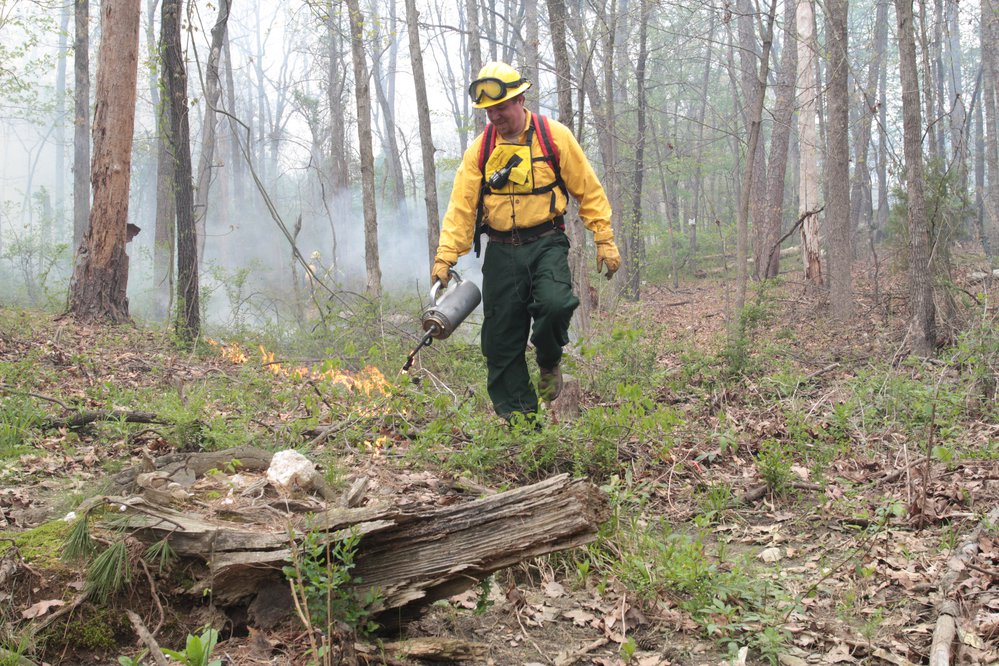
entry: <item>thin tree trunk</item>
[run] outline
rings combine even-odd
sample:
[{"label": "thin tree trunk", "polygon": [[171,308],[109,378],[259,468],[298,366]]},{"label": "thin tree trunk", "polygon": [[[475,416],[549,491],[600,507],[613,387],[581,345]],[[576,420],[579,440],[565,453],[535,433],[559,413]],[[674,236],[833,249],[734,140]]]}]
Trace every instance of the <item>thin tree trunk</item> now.
[{"label": "thin tree trunk", "polygon": [[[705,63],[701,81],[701,96],[696,118],[696,125],[697,139],[694,158],[695,163],[693,181],[692,217],[693,223],[688,225],[689,241],[689,253],[692,259],[697,255],[697,232],[698,226],[701,222],[701,199],[704,188],[703,183],[703,164],[705,117],[709,96],[709,88],[712,59],[715,47],[713,43],[717,16],[712,9],[704,56]],[[672,225],[670,229],[672,234]]]},{"label": "thin tree trunk", "polygon": [[229,0],[221,0],[219,4],[218,17],[211,31],[211,48],[206,66],[205,83],[205,102],[201,149],[199,161],[194,209],[194,221],[197,232],[197,251],[199,264],[203,262],[207,225],[206,225],[209,191],[212,180],[213,163],[215,158],[217,129],[217,107],[221,92],[221,82],[219,74],[219,63],[224,43],[231,6]]},{"label": "thin tree trunk", "polygon": [[[62,231],[66,202],[66,180],[65,175],[66,153],[66,102],[67,80],[67,50],[70,18],[72,5],[67,4],[62,9],[60,24],[56,81],[56,121],[54,137],[56,145],[55,184],[55,221],[58,226],[58,234],[62,237]],[[53,238],[47,238],[46,242],[51,242]]]},{"label": "thin tree trunk", "polygon": [[954,159],[955,189],[963,199],[967,196],[968,186],[968,143],[966,133],[969,126],[964,98],[962,68],[961,39],[958,4],[957,0],[946,0],[947,64],[946,78],[950,85],[950,98],[951,110],[949,116]]},{"label": "thin tree trunk", "polygon": [[755,162],[759,143],[764,102],[769,70],[770,53],[772,45],[777,0],[772,0],[767,15],[755,92],[751,97],[753,106],[748,110],[749,132],[746,154],[746,162],[742,185],[742,195],[737,223],[737,240],[736,263],[737,278],[735,308],[732,330],[737,332],[746,297],[750,203],[753,181],[756,176]]},{"label": "thin tree trunk", "polygon": [[994,257],[999,247],[999,92],[996,87],[999,75],[999,5],[996,0],[981,0],[981,48],[984,71],[981,102],[984,111],[986,140],[984,145],[985,159],[987,170],[987,189],[984,196],[985,224],[985,232]]},{"label": "thin tree trunk", "polygon": [[828,101],[826,156],[824,163],[828,195],[826,213],[829,252],[828,275],[831,311],[834,317],[841,321],[847,320],[853,313],[852,279],[851,274],[853,253],[850,223],[849,161],[848,0],[825,0],[828,59]]},{"label": "thin tree trunk", "polygon": [[381,275],[379,259],[377,234],[378,230],[375,200],[375,173],[372,140],[369,75],[363,45],[364,28],[363,17],[360,12],[358,0],[347,0],[351,31],[351,41],[360,154],[361,162],[362,195],[363,199],[366,278],[366,294],[373,299],[381,296]]},{"label": "thin tree trunk", "polygon": [[197,250],[197,231],[195,226],[193,208],[193,182],[190,143],[189,110],[187,91],[187,75],[180,44],[180,0],[162,0],[162,28],[165,42],[164,55],[164,67],[167,79],[167,87],[174,167],[174,191],[176,204],[178,277],[178,310],[174,327],[180,340],[192,341],[200,335],[200,309],[199,268]]},{"label": "thin tree trunk", "polygon": [[[573,326],[584,336],[590,332],[590,319],[593,307],[589,296],[590,288],[589,272],[586,263],[585,240],[583,229],[578,217],[578,202],[570,196],[566,213],[566,231],[570,239],[569,261],[574,291],[579,297],[580,304],[573,316]],[[573,115],[570,62],[566,42],[566,28],[567,18],[565,4],[559,0],[547,0],[548,18],[555,64],[556,86],[559,114],[558,119],[567,126],[571,127]]]},{"label": "thin tree trunk", "polygon": [[346,126],[347,118],[344,110],[347,104],[345,91],[346,87],[347,71],[338,22],[339,12],[334,11],[334,4],[328,6],[327,32],[328,46],[327,101],[331,118],[330,137],[331,154],[330,177],[334,197],[342,191],[350,188],[350,165]]},{"label": "thin tree trunk", "polygon": [[[469,72],[468,84],[474,79],[483,66],[480,37],[480,22],[478,10],[478,0],[465,0],[465,5],[468,35],[467,47]],[[473,119],[476,134],[482,132],[485,126],[485,119],[483,113],[472,113]],[[467,94],[464,98],[467,105]],[[463,143],[462,150],[466,147]]]},{"label": "thin tree trunk", "polygon": [[135,109],[141,0],[105,0],[101,7],[102,37],[98,55],[97,92],[94,122],[93,196],[94,205],[71,283],[68,312],[79,320],[123,323],[129,320],[127,293],[128,259],[126,252],[131,159]]},{"label": "thin tree trunk", "polygon": [[75,0],[74,77],[74,162],[73,166],[74,180],[73,252],[79,251],[89,223],[90,207],[90,161],[91,157],[90,136],[90,85],[89,62],[89,0]]},{"label": "thin tree trunk", "polygon": [[[755,120],[752,112],[758,105],[763,108],[763,100],[757,100],[756,96],[765,96],[766,79],[762,90],[758,80],[760,68],[760,48],[753,20],[759,20],[754,0],[737,0],[738,14],[737,26],[739,39],[740,83],[744,101],[743,110],[747,137]],[[749,190],[743,193],[748,198],[750,215],[747,221],[747,234],[750,225],[760,227],[765,216],[764,198],[766,190],[766,179],[767,165],[763,141],[757,141],[752,157],[747,156],[746,167],[751,169],[751,179],[743,179],[744,183],[749,185]],[[769,60],[764,64],[769,72]],[[767,38],[761,34],[760,39]]]},{"label": "thin tree trunk", "polygon": [[428,240],[428,267],[432,265],[439,242],[439,210],[437,196],[435,154],[423,63],[418,24],[418,13],[415,0],[405,0],[409,43],[417,103],[417,111],[421,141],[421,150],[423,169],[424,197],[426,209]]},{"label": "thin tree trunk", "polygon": [[[173,142],[171,131],[169,93],[161,98],[160,91],[169,89],[166,67],[159,67],[159,78],[151,71],[150,87],[157,119],[157,140],[156,211],[154,234],[153,263],[154,319],[165,323],[169,315],[174,286],[176,227],[175,160],[172,150]],[[150,51],[158,44],[159,54],[165,53],[167,38],[161,28],[160,40],[149,39]],[[148,8],[148,21],[151,32],[155,24],[154,15],[158,0],[150,0]]]},{"label": "thin tree trunk", "polygon": [[631,205],[631,217],[628,231],[631,262],[627,266],[627,276],[626,296],[633,301],[638,301],[640,297],[641,271],[643,261],[642,226],[642,204],[647,103],[645,84],[645,72],[647,56],[647,42],[648,24],[650,16],[648,0],[641,0],[641,15],[639,29],[639,48],[636,68],[635,83],[637,111],[637,133],[635,151],[634,189]]},{"label": "thin tree trunk", "polygon": [[815,82],[816,62],[816,49],[812,0],[801,0],[798,5],[796,20],[798,39],[800,80],[803,100],[799,113],[800,174],[799,191],[799,217],[804,216],[801,231],[802,256],[806,277],[813,285],[823,285],[819,237],[819,219],[817,214],[804,215],[820,208],[820,197],[817,168],[818,138],[816,128],[819,90]]},{"label": "thin tree trunk", "polygon": [[877,109],[876,99],[880,73],[884,65],[884,56],[887,39],[887,11],[890,0],[877,0],[877,4],[873,40],[873,56],[868,65],[866,83],[859,87],[863,102],[861,111],[857,121],[854,150],[856,162],[852,181],[851,200],[851,231],[855,233],[862,224],[868,226],[872,223],[871,216],[871,171],[869,165],[869,157],[872,122]]},{"label": "thin tree trunk", "polygon": [[909,245],[910,301],[910,321],[908,337],[913,353],[923,356],[931,356],[936,343],[935,310],[930,279],[929,227],[924,195],[923,157],[921,148],[922,126],[913,21],[912,0],[895,0],[898,28],[903,123],[907,197]]},{"label": "thin tree trunk", "polygon": [[780,248],[779,243],[783,213],[788,149],[794,112],[795,84],[797,73],[797,49],[795,45],[795,2],[787,1],[785,5],[785,39],[776,86],[777,98],[773,115],[774,119],[769,158],[764,211],[764,216],[757,234],[758,240],[754,254],[754,271],[758,280],[776,277],[779,273]]}]

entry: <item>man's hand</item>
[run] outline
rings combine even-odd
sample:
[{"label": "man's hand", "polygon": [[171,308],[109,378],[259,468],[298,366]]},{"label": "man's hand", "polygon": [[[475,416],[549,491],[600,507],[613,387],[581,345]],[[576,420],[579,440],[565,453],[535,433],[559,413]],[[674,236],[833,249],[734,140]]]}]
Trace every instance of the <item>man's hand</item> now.
[{"label": "man's hand", "polygon": [[613,240],[604,240],[596,243],[597,253],[597,266],[598,274],[606,265],[606,278],[609,280],[620,267],[621,259],[619,251]]},{"label": "man's hand", "polygon": [[450,279],[450,274],[451,264],[440,259],[436,259],[431,274],[431,286],[435,280],[440,282],[442,288],[446,288]]}]

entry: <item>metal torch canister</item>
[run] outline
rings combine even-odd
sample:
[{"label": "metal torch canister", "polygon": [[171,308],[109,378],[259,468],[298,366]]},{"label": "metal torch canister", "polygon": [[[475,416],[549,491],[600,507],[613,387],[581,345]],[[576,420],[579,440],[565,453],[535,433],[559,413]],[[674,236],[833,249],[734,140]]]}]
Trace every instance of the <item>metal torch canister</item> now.
[{"label": "metal torch canister", "polygon": [[463,280],[455,270],[451,269],[449,273],[454,278],[455,284],[438,297],[441,286],[440,281],[435,281],[431,289],[431,296],[432,302],[423,312],[421,318],[423,330],[430,334],[434,339],[447,339],[469,314],[477,308],[481,301],[481,294],[479,289],[473,282]]}]

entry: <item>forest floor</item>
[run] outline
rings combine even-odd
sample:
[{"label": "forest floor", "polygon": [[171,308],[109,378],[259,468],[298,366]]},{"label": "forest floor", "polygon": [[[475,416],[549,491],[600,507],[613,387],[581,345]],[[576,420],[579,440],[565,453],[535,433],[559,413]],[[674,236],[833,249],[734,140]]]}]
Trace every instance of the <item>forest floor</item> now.
[{"label": "forest floor", "polygon": [[[985,323],[980,346],[955,337],[934,362],[905,358],[905,288],[888,280],[875,287],[870,270],[857,271],[857,316],[848,326],[832,325],[797,273],[767,295],[768,316],[750,327],[738,352],[750,360],[766,349],[764,364],[722,383],[711,363],[724,357],[726,314],[732,294],[724,283],[701,279],[673,288],[646,286],[640,305],[615,305],[615,316],[641,326],[641,336],[651,338],[657,372],[683,381],[663,382],[652,394],[675,417],[665,442],[625,436],[617,443],[618,470],[598,481],[610,497],[614,518],[600,548],[529,560],[428,611],[390,638],[448,637],[481,647],[484,656],[462,661],[502,666],[548,664],[896,664],[926,664],[945,603],[953,600],[957,634],[947,645],[954,663],[999,664],[999,533],[990,521],[999,519],[999,429],[995,404],[998,360],[995,305],[966,306],[966,329]],[[275,371],[276,359],[263,350],[265,363],[235,357],[230,346],[196,354],[179,351],[164,335],[134,328],[107,329],[3,307],[0,311],[0,529],[0,647],[34,664],[109,664],[142,648],[123,612],[135,609],[164,646],[181,647],[185,634],[209,623],[222,631],[214,655],[227,664],[308,664],[309,640],[296,620],[262,630],[226,616],[207,599],[188,596],[177,581],[137,567],[131,585],[102,603],[76,602],[85,586],[82,567],[56,558],[67,531],[62,517],[88,496],[109,492],[106,481],[122,468],[184,448],[183,414],[209,415],[213,448],[226,446],[226,428],[257,429],[241,439],[272,450],[288,442],[288,425],[315,407],[316,383]],[[336,455],[343,485],[366,476],[371,500],[443,505],[475,498],[461,487],[456,470],[436,466],[406,450],[413,438],[384,420],[356,442],[344,436],[321,444],[310,456]],[[43,427],[42,420],[85,410],[159,411],[164,423],[136,424],[120,419],[79,427]],[[244,392],[293,397],[286,412],[241,414],[247,405],[221,401],[205,389],[220,380]],[[534,481],[509,468],[475,478],[478,487],[506,488]],[[957,279],[964,295],[983,295],[984,285],[970,282],[973,260]],[[142,404],[141,396],[168,395],[174,403]],[[608,401],[583,390],[583,409]],[[422,663],[396,655],[384,663]],[[698,594],[709,600],[697,607],[689,603]]]}]

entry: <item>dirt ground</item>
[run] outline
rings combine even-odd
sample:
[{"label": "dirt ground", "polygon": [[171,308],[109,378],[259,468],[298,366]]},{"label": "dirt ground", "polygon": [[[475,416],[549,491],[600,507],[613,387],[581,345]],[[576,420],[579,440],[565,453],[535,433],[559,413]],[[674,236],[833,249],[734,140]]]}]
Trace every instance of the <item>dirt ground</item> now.
[{"label": "dirt ground", "polygon": [[[928,664],[933,632],[939,628],[944,600],[956,600],[955,664],[999,664],[999,547],[995,530],[980,529],[981,515],[999,517],[999,463],[993,458],[921,462],[926,443],[909,433],[869,431],[830,462],[821,485],[800,468],[795,494],[779,498],[762,491],[752,446],[790,427],[779,411],[719,390],[706,405],[683,395],[668,395],[691,419],[664,460],[632,450],[632,474],[646,481],[651,496],[646,510],[681,530],[696,530],[693,520],[702,510],[705,484],[725,482],[742,501],[721,514],[710,527],[709,542],[749,555],[761,577],[773,580],[798,600],[783,619],[788,640],[779,660],[781,664]],[[371,663],[417,663],[391,651],[398,641],[435,637],[455,639],[478,655],[449,663],[514,665],[571,664],[660,666],[686,664],[768,664],[758,651],[739,652],[752,638],[751,626],[726,641],[708,633],[681,609],[682,599],[639,599],[619,582],[575,575],[565,557],[549,556],[497,573],[488,584],[433,606],[402,630],[381,638],[387,647],[365,655]],[[100,382],[162,383],[164,367],[175,380],[191,383],[207,375],[232,372],[230,359],[181,356],[137,329],[111,344],[100,329],[49,318],[36,319],[7,312],[0,332],[0,360],[11,363],[40,348],[53,378],[40,380],[35,395],[55,412]],[[904,291],[898,284],[878,284],[876,303],[870,271],[857,272],[858,316],[850,326],[834,326],[816,315],[817,296],[792,272],[776,296],[781,325],[794,333],[785,337],[784,358],[815,381],[795,396],[807,411],[836,403],[848,380],[875,359],[901,358],[904,346]],[[0,468],[0,540],[58,516],[106,475],[101,462],[113,458],[138,461],[171,452],[153,426],[105,445],[66,447],[64,430],[54,429],[28,453]],[[228,664],[306,664],[309,639],[297,623],[285,622],[265,630],[239,623],[175,589],[158,589],[151,579],[114,604],[138,611],[150,626],[164,623],[191,626],[222,620],[228,628],[214,654]],[[646,287],[640,305],[614,304],[617,316],[651,320],[672,345],[705,351],[723,329],[732,294],[724,284],[703,280],[676,288]],[[50,562],[45,566],[13,558],[10,549],[0,565],[0,621],[19,628],[69,607],[83,585],[79,572]],[[472,498],[446,475],[410,469],[391,451],[379,456],[362,449],[346,453],[350,479],[367,477],[369,496],[385,502],[397,498],[430,506]],[[112,622],[119,652],[87,651],[68,630],[44,652],[49,664],[107,664],[140,648],[130,625],[120,618]],[[965,447],[992,450],[999,439],[999,423],[964,422]],[[719,413],[739,436],[739,444],[723,451]],[[905,518],[889,516],[879,530],[866,529],[892,505],[906,507]],[[657,360],[666,369],[681,367],[684,359],[670,350]],[[101,611],[85,602],[64,617],[86,617]],[[717,620],[724,632],[724,611]]]}]

